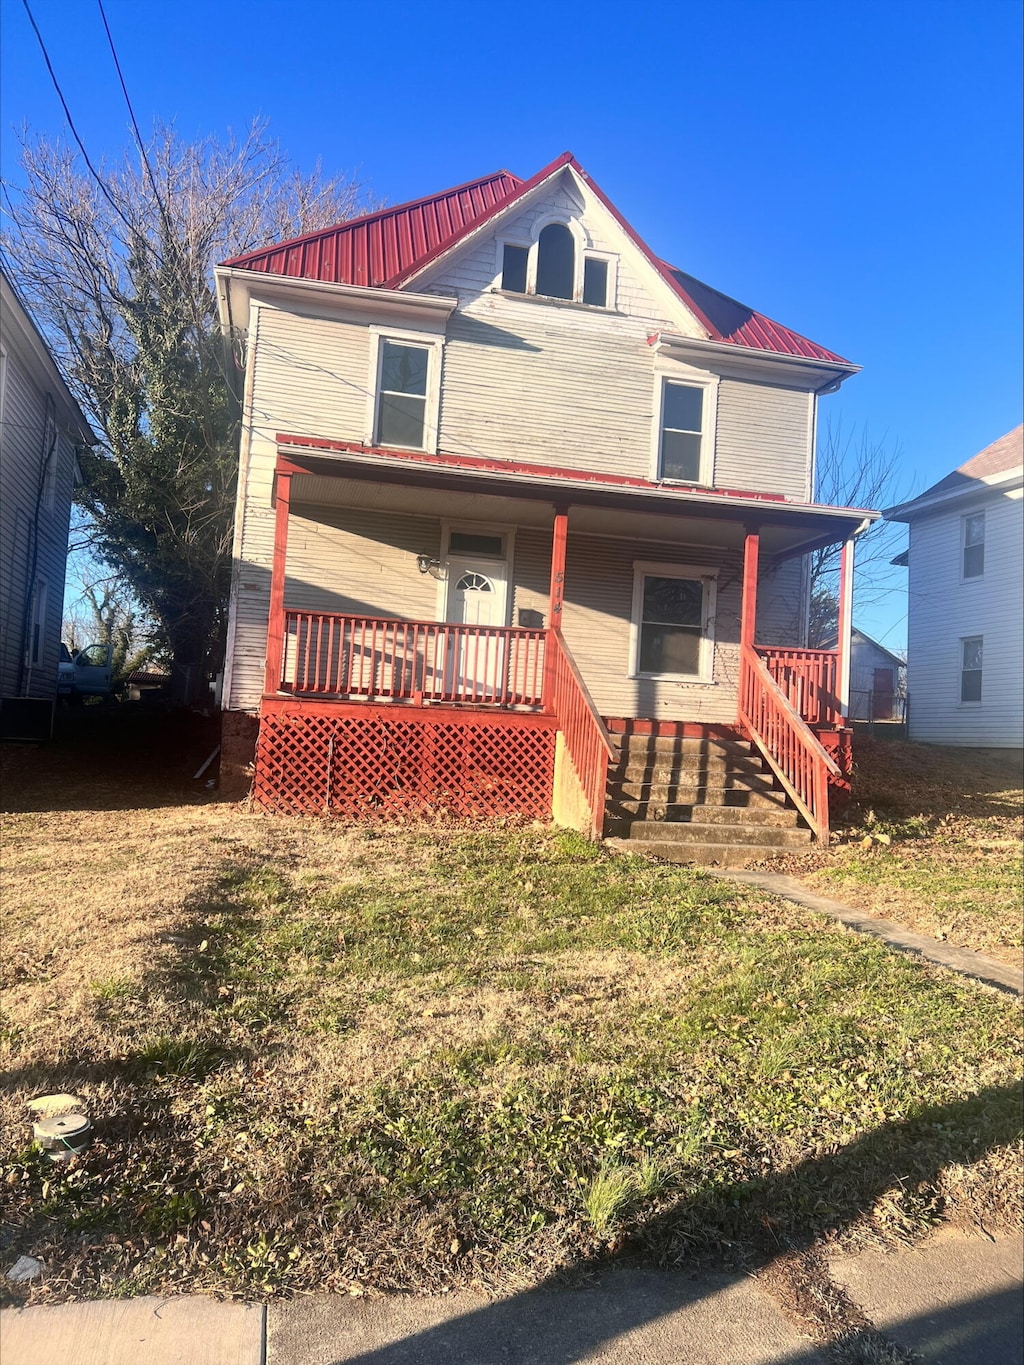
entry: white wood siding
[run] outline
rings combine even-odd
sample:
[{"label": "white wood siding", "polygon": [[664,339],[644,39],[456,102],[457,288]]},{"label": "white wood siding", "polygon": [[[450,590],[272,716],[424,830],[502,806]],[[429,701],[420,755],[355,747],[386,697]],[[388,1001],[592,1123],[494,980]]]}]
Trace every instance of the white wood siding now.
[{"label": "white wood siding", "polygon": [[[417,291],[455,294],[460,302],[445,331],[437,446],[446,453],[649,478],[654,474],[660,377],[685,378],[690,371],[683,363],[653,352],[647,337],[661,329],[701,338],[704,331],[590,191],[567,174],[524,207],[514,221],[486,230],[411,286]],[[250,315],[250,352],[225,692],[227,707],[256,709],[262,687],[274,522],[271,499],[276,432],[361,442],[370,438],[372,336],[367,323],[322,300],[302,310],[258,300]],[[717,384],[714,483],[720,487],[807,497],[811,462],[811,398],[808,392],[735,378],[735,365]],[[540,220],[566,211],[575,214],[588,248],[616,258],[615,309],[603,310],[563,302],[510,296],[498,292],[500,240],[531,241]],[[684,700],[692,718],[732,719],[735,702],[723,700],[735,681],[704,688],[625,683],[622,668],[595,661],[597,685],[612,712],[674,716]],[[767,584],[762,605],[762,632],[774,644],[803,639],[804,590],[800,567],[787,566]],[[547,614],[547,548],[534,532],[523,531],[516,545],[512,621],[522,612]],[[332,566],[352,552],[321,529],[288,569],[320,594],[331,590],[315,556]],[[622,575],[600,575],[616,607],[584,597],[579,609],[606,617],[615,639],[630,610],[632,569]],[[405,611],[405,572],[392,602],[344,578],[335,590],[352,601],[373,600],[381,611],[432,617],[433,611]],[[715,678],[724,680],[735,661],[724,646]],[[728,590],[719,599],[719,615],[739,612]],[[320,513],[316,525],[356,534]],[[705,551],[689,561],[712,564],[715,556]],[[412,546],[396,540],[393,548],[407,557]],[[615,547],[608,554],[618,565],[623,552]],[[650,559],[649,545],[632,556]]]},{"label": "white wood siding", "polygon": [[731,489],[778,493],[792,498],[806,500],[810,495],[810,454],[809,443],[811,395],[806,392],[731,378],[723,378],[719,390],[715,474],[715,485]]},{"label": "white wood siding", "polygon": [[[911,739],[944,744],[986,747],[1024,747],[1024,702],[1021,683],[1024,672],[1024,507],[1018,490],[1015,496],[995,493],[967,508],[963,506],[911,522],[908,585],[908,660],[909,730]],[[985,510],[985,573],[977,579],[960,580],[961,516],[965,510]],[[961,639],[972,636],[983,636],[982,702],[978,704],[960,703]]]},{"label": "white wood siding", "polygon": [[45,394],[20,361],[13,338],[5,335],[4,346],[7,351],[0,446],[0,543],[3,547],[0,576],[0,687],[4,696],[25,695],[45,698],[55,695],[74,466],[74,444],[62,428],[68,421],[59,404],[53,409],[58,441],[52,458],[57,462],[52,498],[41,501],[38,519],[38,549],[34,580],[46,584],[46,607],[40,663],[30,674],[20,669],[25,652],[25,608],[32,589],[31,551],[42,468],[47,407]]}]

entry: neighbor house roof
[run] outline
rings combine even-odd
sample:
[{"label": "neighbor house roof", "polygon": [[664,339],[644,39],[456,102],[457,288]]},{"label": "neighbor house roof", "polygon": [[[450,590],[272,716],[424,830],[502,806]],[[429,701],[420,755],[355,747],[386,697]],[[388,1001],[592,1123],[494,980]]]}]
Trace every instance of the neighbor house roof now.
[{"label": "neighbor house roof", "polygon": [[888,519],[904,521],[918,512],[930,510],[932,506],[954,500],[964,494],[984,491],[987,487],[1004,486],[1008,483],[1019,482],[1024,469],[1024,425],[1020,425],[994,442],[912,500],[887,510],[882,514]]},{"label": "neighbor house roof", "polygon": [[706,329],[710,340],[753,350],[847,366],[844,358],[657,258],[568,151],[526,181],[503,170],[434,195],[352,219],[309,234],[240,255],[222,263],[229,268],[322,282],[399,290],[422,269],[566,167],[571,167],[599,198],[674,293]]}]

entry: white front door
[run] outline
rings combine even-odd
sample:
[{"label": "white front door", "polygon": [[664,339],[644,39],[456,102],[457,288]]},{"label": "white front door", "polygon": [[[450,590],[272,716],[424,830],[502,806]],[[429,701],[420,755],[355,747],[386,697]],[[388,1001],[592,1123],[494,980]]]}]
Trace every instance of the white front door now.
[{"label": "white front door", "polygon": [[[452,555],[447,559],[446,578],[446,621],[465,626],[502,627],[506,625],[508,564],[500,560]],[[446,692],[465,700],[495,698],[504,693],[505,639],[485,630],[460,632],[447,651],[445,670]]]}]

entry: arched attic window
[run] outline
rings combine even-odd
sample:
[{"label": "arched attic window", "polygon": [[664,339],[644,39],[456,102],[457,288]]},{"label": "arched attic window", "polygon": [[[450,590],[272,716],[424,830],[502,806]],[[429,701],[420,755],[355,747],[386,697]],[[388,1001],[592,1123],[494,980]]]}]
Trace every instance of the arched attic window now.
[{"label": "arched attic window", "polygon": [[570,229],[562,223],[552,223],[544,227],[538,238],[536,277],[536,293],[543,296],[571,300],[574,294],[575,266],[575,243]]}]

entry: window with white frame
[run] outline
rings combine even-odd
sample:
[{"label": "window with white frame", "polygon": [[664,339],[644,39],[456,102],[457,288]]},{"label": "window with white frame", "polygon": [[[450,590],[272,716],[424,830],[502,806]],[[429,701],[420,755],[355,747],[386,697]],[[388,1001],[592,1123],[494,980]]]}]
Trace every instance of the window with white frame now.
[{"label": "window with white frame", "polygon": [[571,228],[564,222],[557,221],[545,224],[533,245],[503,241],[500,248],[500,288],[506,292],[572,301],[598,308],[614,307],[615,283],[615,259],[611,254],[594,251],[579,243]]},{"label": "window with white frame", "polygon": [[372,444],[426,450],[433,437],[437,407],[437,346],[429,342],[421,343],[406,337],[381,335],[378,340],[378,345]]},{"label": "window with white frame", "polygon": [[960,699],[961,703],[980,703],[982,698],[983,652],[983,636],[961,638]]},{"label": "window with white frame", "polygon": [[962,575],[964,579],[980,577],[984,574],[985,546],[985,513],[981,512],[964,516],[961,520],[961,531],[962,553],[961,563]]},{"label": "window with white frame", "polygon": [[669,564],[637,563],[635,569],[633,608],[633,636],[631,670],[633,675],[710,682],[713,670],[713,627],[716,580],[713,572]]},{"label": "window with white frame", "polygon": [[707,482],[705,464],[708,418],[708,386],[669,379],[662,379],[660,428],[657,479],[693,483]]}]

